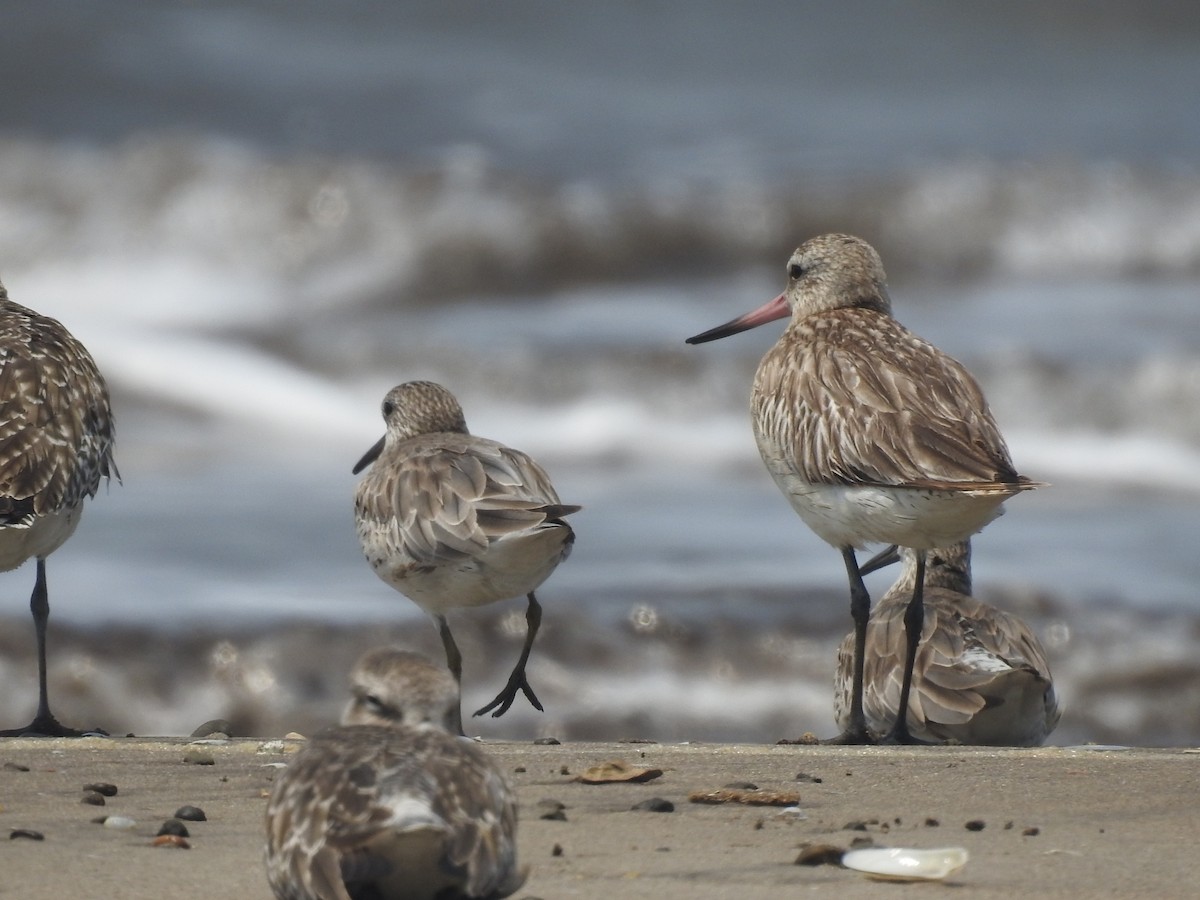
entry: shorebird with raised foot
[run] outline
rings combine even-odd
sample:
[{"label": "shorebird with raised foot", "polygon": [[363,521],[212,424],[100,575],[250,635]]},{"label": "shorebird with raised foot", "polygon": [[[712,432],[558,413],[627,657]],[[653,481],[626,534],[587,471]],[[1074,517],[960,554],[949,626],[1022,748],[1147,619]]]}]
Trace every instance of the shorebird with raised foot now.
[{"label": "shorebird with raised foot", "polygon": [[525,595],[527,631],[521,654],[502,692],[474,714],[503,715],[521,691],[538,711],[543,708],[527,681],[525,670],[541,619],[541,607],[534,592],[570,552],[575,534],[564,518],[582,507],[562,504],[545,472],[529,455],[468,432],[461,406],[448,390],[434,382],[416,381],[393,387],[382,403],[386,435],[368,451],[353,469],[354,474],[371,467],[358,484],[355,500],[357,530],[364,554],[377,575],[436,619],[449,668],[461,685],[462,658],[445,617],[448,610],[480,606]]},{"label": "shorebird with raised foot", "polygon": [[4,736],[21,735],[76,736],[82,733],[59,724],[49,708],[46,645],[49,608],[45,559],[72,535],[81,517],[85,499],[95,496],[102,478],[119,477],[112,456],[114,430],[107,386],[89,352],[60,322],[12,302],[0,284],[0,572],[15,569],[29,559],[36,559],[36,576],[30,604],[36,635],[39,698],[37,712],[29,726],[0,732]]},{"label": "shorebird with raised foot", "polygon": [[352,697],[340,726],[317,733],[277,778],[267,805],[265,863],[269,883],[277,900],[441,900],[445,898],[502,898],[520,889],[526,872],[517,866],[515,795],[496,766],[479,746],[448,731],[458,718],[459,686],[448,672],[415,653],[383,647],[363,655],[352,673]]},{"label": "shorebird with raised foot", "polygon": [[[908,732],[918,740],[932,743],[953,742],[966,745],[1040,746],[1058,724],[1060,710],[1045,650],[1031,628],[1020,618],[972,596],[969,540],[944,548],[928,550],[923,592],[924,624],[915,662],[907,714]],[[904,616],[916,582],[916,552],[906,549],[900,551],[903,564],[899,577],[871,612],[867,630],[863,690],[863,709],[869,731],[883,735],[896,718],[906,651]],[[840,727],[849,728],[855,637],[852,631],[840,645],[834,697],[835,717]]]},{"label": "shorebird with raised foot", "polygon": [[961,364],[903,327],[893,317],[882,263],[874,248],[858,237],[830,233],[804,242],[787,262],[787,290],[757,310],[687,340],[693,344],[719,339],[789,315],[791,320],[778,342],[766,353],[757,370],[751,400],[754,434],[766,467],[805,524],[841,552],[850,582],[852,618],[855,624],[855,662],[849,725],[837,740],[849,743],[871,742],[862,710],[862,666],[870,601],[854,551],[873,543],[893,544],[916,551],[914,587],[905,617],[907,658],[896,721],[884,739],[889,742],[913,742],[905,723],[912,671],[922,627],[925,551],[969,538],[999,514],[1006,498],[1037,486],[1015,470],[1004,441],[976,381]]}]

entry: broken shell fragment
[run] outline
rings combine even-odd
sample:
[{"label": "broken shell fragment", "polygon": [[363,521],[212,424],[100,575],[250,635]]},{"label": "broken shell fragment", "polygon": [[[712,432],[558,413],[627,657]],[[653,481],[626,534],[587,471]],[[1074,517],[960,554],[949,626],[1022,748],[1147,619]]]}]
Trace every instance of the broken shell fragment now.
[{"label": "broken shell fragment", "polygon": [[914,881],[925,880],[940,880],[962,869],[968,861],[968,851],[960,847],[930,849],[896,848],[870,848],[848,851],[841,860],[844,867],[860,871],[872,878],[883,880]]}]

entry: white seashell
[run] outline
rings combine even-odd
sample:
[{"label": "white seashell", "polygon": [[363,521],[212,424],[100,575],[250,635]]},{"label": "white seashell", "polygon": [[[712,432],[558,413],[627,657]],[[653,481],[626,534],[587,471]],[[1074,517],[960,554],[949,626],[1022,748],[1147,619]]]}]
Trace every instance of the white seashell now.
[{"label": "white seashell", "polygon": [[137,823],[134,819],[122,816],[107,816],[104,820],[103,825],[104,827],[122,830],[130,830],[136,827]]},{"label": "white seashell", "polygon": [[964,867],[968,860],[968,851],[960,847],[930,849],[896,848],[868,848],[846,852],[842,858],[842,866],[863,872],[873,879],[911,881],[942,879]]}]

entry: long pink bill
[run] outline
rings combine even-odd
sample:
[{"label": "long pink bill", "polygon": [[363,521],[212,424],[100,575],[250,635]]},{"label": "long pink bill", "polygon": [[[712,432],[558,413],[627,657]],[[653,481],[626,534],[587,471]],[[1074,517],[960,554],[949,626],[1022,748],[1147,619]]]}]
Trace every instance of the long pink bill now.
[{"label": "long pink bill", "polygon": [[687,339],[686,343],[692,345],[712,341],[751,329],[767,322],[786,317],[790,314],[785,294],[781,294],[759,308],[724,324]]}]

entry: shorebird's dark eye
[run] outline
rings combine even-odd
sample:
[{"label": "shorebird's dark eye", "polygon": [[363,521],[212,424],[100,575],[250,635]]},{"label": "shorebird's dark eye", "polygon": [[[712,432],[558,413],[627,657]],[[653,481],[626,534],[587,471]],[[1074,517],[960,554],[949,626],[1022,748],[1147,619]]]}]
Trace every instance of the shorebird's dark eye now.
[{"label": "shorebird's dark eye", "polygon": [[394,406],[391,401],[385,401],[382,405],[382,412],[385,417],[390,417],[394,411]]},{"label": "shorebird's dark eye", "polygon": [[790,263],[788,271],[789,277],[794,280],[801,278],[805,273],[804,267],[797,263]]}]

